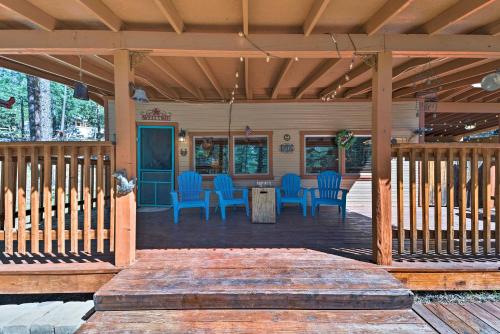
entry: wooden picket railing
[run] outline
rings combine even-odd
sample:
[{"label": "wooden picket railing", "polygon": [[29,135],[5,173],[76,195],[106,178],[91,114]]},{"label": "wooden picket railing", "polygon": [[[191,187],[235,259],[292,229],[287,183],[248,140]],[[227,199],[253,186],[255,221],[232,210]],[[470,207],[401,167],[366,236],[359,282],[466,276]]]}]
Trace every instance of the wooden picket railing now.
[{"label": "wooden picket railing", "polygon": [[[448,254],[455,253],[457,239],[459,254],[466,254],[469,250],[473,254],[480,254],[480,245],[484,254],[492,253],[492,242],[495,241],[495,253],[500,254],[500,171],[498,167],[500,159],[500,144],[456,143],[430,143],[426,144],[397,144],[392,146],[392,154],[397,162],[396,192],[397,204],[397,228],[394,229],[393,238],[397,240],[398,253],[429,253],[432,245],[436,254],[442,253],[444,243]],[[492,232],[492,219],[493,209],[495,213],[495,227]],[[433,214],[433,229],[430,228],[430,213]],[[454,216],[458,208],[458,217]],[[458,229],[454,228],[458,220]],[[466,221],[470,221],[469,227]]]},{"label": "wooden picket railing", "polygon": [[1,222],[0,227],[0,243],[4,245],[3,250],[6,254],[47,253],[77,253],[82,251],[88,253],[101,253],[114,251],[114,182],[111,174],[114,169],[114,146],[109,142],[13,142],[0,144],[0,167],[2,192],[0,203]]}]

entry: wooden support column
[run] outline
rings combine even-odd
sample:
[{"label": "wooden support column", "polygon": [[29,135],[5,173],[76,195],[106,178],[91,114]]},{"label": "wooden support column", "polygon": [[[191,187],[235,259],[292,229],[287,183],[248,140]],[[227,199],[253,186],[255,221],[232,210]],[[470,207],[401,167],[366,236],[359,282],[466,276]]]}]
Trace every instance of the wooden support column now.
[{"label": "wooden support column", "polygon": [[[133,82],[134,78],[134,74],[131,66],[131,56],[129,50],[118,50],[114,55],[114,76],[115,98],[115,112],[119,119],[116,123],[116,170],[125,169],[129,179],[136,176],[136,135],[135,112],[135,102],[129,97],[129,82]],[[123,196],[116,198],[115,213],[116,230],[115,231],[115,264],[118,266],[127,266],[134,262],[135,258],[136,242],[136,194],[133,192]]]},{"label": "wooden support column", "polygon": [[391,52],[380,52],[377,57],[377,64],[373,71],[372,85],[373,89],[372,106],[372,198],[372,229],[373,241],[372,245],[374,262],[381,265],[391,265],[392,259],[392,236],[391,213],[391,141],[392,119],[392,56]]}]

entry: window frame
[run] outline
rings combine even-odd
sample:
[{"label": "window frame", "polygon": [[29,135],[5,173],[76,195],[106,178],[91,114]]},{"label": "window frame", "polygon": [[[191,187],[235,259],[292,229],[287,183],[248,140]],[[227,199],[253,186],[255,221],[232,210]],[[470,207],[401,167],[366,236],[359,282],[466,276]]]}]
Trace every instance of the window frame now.
[{"label": "window frame", "polygon": [[[301,177],[305,179],[316,179],[318,174],[314,174],[306,173],[306,137],[337,137],[338,131],[300,131],[300,169]],[[338,151],[338,158],[339,164],[337,172],[347,179],[351,178],[354,179],[371,179],[373,173],[346,173],[346,164],[345,149],[337,145]],[[354,137],[368,137],[372,138],[371,131],[353,131]]]},{"label": "window frame", "polygon": [[[269,135],[253,133],[249,136],[237,134],[231,136],[231,142],[232,146],[231,155],[231,167],[232,175],[237,178],[249,178],[247,177],[253,178],[257,177],[258,178],[268,178],[273,176],[271,171],[272,167],[271,160],[271,153],[272,147],[270,144],[271,139]],[[240,174],[235,172],[235,155],[236,151],[235,148],[236,144],[235,142],[237,138],[263,138],[264,136],[267,140],[267,169],[268,167],[267,173]]]},{"label": "window frame", "polygon": [[[195,151],[196,143],[196,139],[205,138],[222,138],[227,140],[227,146],[229,151],[230,139],[227,135],[222,134],[212,135],[203,135],[195,134],[191,136],[190,137],[190,169],[194,171],[196,171],[196,156]],[[207,177],[208,178],[213,177],[218,174],[205,174],[197,172],[203,177]],[[228,168],[227,172],[230,173],[230,160],[228,155]]]}]

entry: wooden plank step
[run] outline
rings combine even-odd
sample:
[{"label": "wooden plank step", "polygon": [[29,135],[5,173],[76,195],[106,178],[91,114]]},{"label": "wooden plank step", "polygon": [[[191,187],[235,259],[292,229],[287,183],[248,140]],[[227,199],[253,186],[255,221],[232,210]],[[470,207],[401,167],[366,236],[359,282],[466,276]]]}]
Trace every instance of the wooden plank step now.
[{"label": "wooden plank step", "polygon": [[78,334],[118,333],[126,332],[131,333],[229,333],[233,334],[246,333],[379,333],[410,333],[415,334],[436,332],[414,313],[410,310],[366,310],[353,312],[344,310],[325,310],[321,311],[307,310],[149,310],[147,311],[115,311],[97,312],[79,329]]},{"label": "wooden plank step", "polygon": [[381,309],[397,309],[412,308],[413,294],[384,269],[371,265],[329,254],[304,250],[311,260],[296,250],[266,250],[268,256],[262,256],[263,251],[257,251],[253,249],[227,249],[225,254],[208,250],[186,250],[180,255],[178,250],[172,251],[167,250],[150,252],[148,258],[142,254],[134,265],[122,271],[93,295],[97,310],[191,309]]}]

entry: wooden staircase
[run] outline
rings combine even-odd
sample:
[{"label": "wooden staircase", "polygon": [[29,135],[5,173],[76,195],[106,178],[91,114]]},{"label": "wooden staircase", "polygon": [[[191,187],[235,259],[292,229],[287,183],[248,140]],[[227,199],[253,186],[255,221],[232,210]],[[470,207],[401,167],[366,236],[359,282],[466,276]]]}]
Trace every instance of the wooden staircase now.
[{"label": "wooden staircase", "polygon": [[268,332],[298,332],[313,328],[315,332],[329,332],[343,324],[354,332],[358,329],[365,333],[377,328],[384,333],[392,331],[418,333],[427,331],[427,325],[411,311],[413,294],[387,272],[374,265],[307,249],[171,249],[163,250],[140,251],[136,263],[118,274],[95,294],[94,298],[97,314],[81,329],[81,333],[96,333],[119,328],[140,332],[207,332],[211,333]]}]

